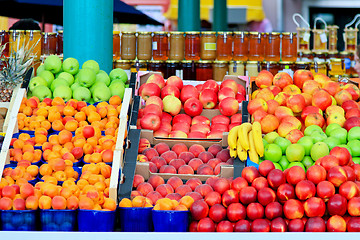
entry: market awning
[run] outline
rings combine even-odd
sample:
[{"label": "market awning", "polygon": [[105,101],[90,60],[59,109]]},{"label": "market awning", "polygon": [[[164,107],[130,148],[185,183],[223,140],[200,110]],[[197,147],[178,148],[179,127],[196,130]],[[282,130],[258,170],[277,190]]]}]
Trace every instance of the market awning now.
[{"label": "market awning", "polygon": [[[246,8],[246,22],[255,21],[260,21],[265,18],[265,14],[263,10],[262,4],[262,0],[227,0],[228,8],[242,8],[240,7]],[[209,21],[211,19],[210,14],[210,9],[214,7],[213,0],[200,0],[200,16],[201,20],[205,20]],[[178,17],[178,0],[171,0],[170,5],[168,11],[164,14],[167,18],[176,20]]]}]

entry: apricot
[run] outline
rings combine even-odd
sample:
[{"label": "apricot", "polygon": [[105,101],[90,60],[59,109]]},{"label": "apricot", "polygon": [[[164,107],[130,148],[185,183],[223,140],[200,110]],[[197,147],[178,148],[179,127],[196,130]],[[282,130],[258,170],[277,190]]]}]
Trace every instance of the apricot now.
[{"label": "apricot", "polygon": [[83,146],[83,150],[84,154],[90,154],[94,153],[94,149],[92,145],[88,143],[85,143]]},{"label": "apricot", "polygon": [[50,209],[52,205],[52,199],[48,196],[44,195],[40,197],[38,201],[39,207],[41,209]]},{"label": "apricot", "polygon": [[59,136],[59,142],[60,144],[64,144],[68,142],[71,142],[72,138],[73,137],[71,132],[67,130],[64,130],[60,131],[60,132],[58,136]]},{"label": "apricot", "polygon": [[74,132],[78,127],[78,122],[75,120],[69,120],[71,121],[67,121],[65,125],[65,129],[69,131]]},{"label": "apricot", "polygon": [[50,136],[49,137],[48,142],[52,144],[53,145],[58,145],[59,143],[59,136],[57,135],[52,135]]},{"label": "apricot", "polygon": [[52,106],[62,105],[65,106],[65,102],[62,98],[58,97],[55,97],[52,101]]},{"label": "apricot", "polygon": [[109,104],[114,105],[120,105],[122,101],[120,97],[117,95],[112,96],[109,100]]},{"label": "apricot", "polygon": [[192,197],[188,196],[184,196],[180,199],[179,203],[180,205],[184,205],[187,209],[191,209],[190,208],[194,202],[194,199]]},{"label": "apricot", "polygon": [[63,115],[68,116],[74,116],[76,114],[75,109],[74,107],[70,106],[65,106],[63,109]]},{"label": "apricot", "polygon": [[91,161],[94,163],[98,163],[102,161],[102,157],[101,153],[98,153],[96,152],[92,154],[91,157]]},{"label": "apricot", "polygon": [[86,117],[87,117],[85,113],[81,111],[79,112],[78,112],[74,115],[74,119],[79,122],[84,121],[86,121]]},{"label": "apricot", "polygon": [[26,172],[30,174],[32,177],[36,177],[38,175],[39,171],[39,167],[36,165],[31,165],[26,168]]},{"label": "apricot", "polygon": [[53,171],[64,171],[65,169],[65,163],[64,159],[60,158],[57,158],[49,160],[49,165],[52,167]]},{"label": "apricot", "polygon": [[67,209],[71,210],[75,210],[78,209],[79,205],[79,199],[75,196],[73,195],[69,197],[69,199],[68,197],[66,201],[67,203]]},{"label": "apricot", "polygon": [[94,185],[94,186],[98,192],[103,192],[105,190],[106,186],[107,185],[103,182],[96,182]]},{"label": "apricot", "polygon": [[85,196],[81,196],[79,199],[79,208],[82,209],[86,209],[91,210],[93,209],[95,204],[94,203],[90,198]]},{"label": "apricot", "polygon": [[146,203],[146,197],[142,196],[136,196],[133,200],[132,198],[132,203],[133,207],[144,207]]},{"label": "apricot", "polygon": [[13,148],[16,149],[22,149],[24,145],[24,141],[23,141],[19,139],[18,139],[14,141],[13,144]]},{"label": "apricot", "polygon": [[70,153],[73,149],[74,148],[74,144],[72,142],[68,142],[64,144],[64,149],[65,147],[68,151],[69,150]]},{"label": "apricot", "polygon": [[103,208],[111,211],[115,211],[116,209],[116,203],[114,199],[109,198],[106,198],[105,197],[104,202],[102,206]]},{"label": "apricot", "polygon": [[172,202],[173,201],[167,198],[162,198],[164,199],[159,199],[156,203],[156,205],[159,204],[159,208],[161,208],[158,210],[172,210],[173,208],[174,203]]},{"label": "apricot", "polygon": [[32,137],[27,133],[21,133],[18,138],[20,140],[24,141],[25,143],[25,141],[30,139]]},{"label": "apricot", "polygon": [[51,175],[57,179],[57,181],[65,181],[67,178],[67,176],[64,171],[57,171],[55,172]]},{"label": "apricot", "polygon": [[68,180],[64,180],[66,181],[63,181],[62,187],[65,188],[67,188],[71,186],[76,186],[76,183],[74,181]]},{"label": "apricot", "polygon": [[46,142],[47,142],[47,136],[42,134],[36,134],[35,137],[35,143],[41,145]]},{"label": "apricot", "polygon": [[56,111],[50,111],[48,115],[48,121],[52,123],[56,120],[60,120],[61,118],[61,116],[60,112]]},{"label": "apricot", "polygon": [[132,202],[131,200],[127,198],[124,198],[120,201],[119,206],[120,207],[132,207]]},{"label": "apricot", "polygon": [[45,130],[49,130],[51,127],[52,126],[50,122],[46,120],[44,121],[43,121],[40,123],[42,128],[47,129]]},{"label": "apricot", "polygon": [[25,206],[27,210],[37,210],[39,205],[39,201],[37,197],[35,196],[30,196],[26,198],[25,202]]},{"label": "apricot", "polygon": [[90,184],[89,183],[86,179],[79,179],[76,184],[79,188],[81,190],[83,190],[84,187]]},{"label": "apricot", "polygon": [[101,119],[100,113],[99,115],[96,111],[90,111],[89,116],[88,114],[87,120],[91,123],[95,121],[100,121]]},{"label": "apricot", "polygon": [[79,123],[79,127],[83,127],[89,125],[87,121],[80,121]]},{"label": "apricot", "polygon": [[58,182],[56,178],[52,176],[44,176],[43,179],[45,183],[50,183],[56,186]]},{"label": "apricot", "polygon": [[99,202],[99,192],[95,189],[87,191],[86,196],[92,200],[95,204]]},{"label": "apricot", "polygon": [[62,210],[66,209],[67,205],[67,203],[66,199],[62,196],[56,196],[52,198],[52,208],[58,210]]}]

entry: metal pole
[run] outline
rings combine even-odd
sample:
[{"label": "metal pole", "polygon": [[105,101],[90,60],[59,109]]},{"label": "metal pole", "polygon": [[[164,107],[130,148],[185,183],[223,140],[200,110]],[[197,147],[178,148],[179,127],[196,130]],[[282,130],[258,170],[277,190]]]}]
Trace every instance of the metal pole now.
[{"label": "metal pole", "polygon": [[179,0],[178,3],[178,30],[181,31],[200,31],[200,0]]},{"label": "metal pole", "polygon": [[213,20],[214,18],[212,29],[213,27],[213,31],[227,31],[228,26],[227,17],[227,0],[214,0],[213,16]]},{"label": "metal pole", "polygon": [[79,61],[80,67],[85,61],[93,59],[99,63],[101,69],[109,73],[112,68],[113,45],[112,41],[113,31],[113,8],[114,4],[113,0],[64,0],[63,9],[64,45],[64,58],[73,57]]}]

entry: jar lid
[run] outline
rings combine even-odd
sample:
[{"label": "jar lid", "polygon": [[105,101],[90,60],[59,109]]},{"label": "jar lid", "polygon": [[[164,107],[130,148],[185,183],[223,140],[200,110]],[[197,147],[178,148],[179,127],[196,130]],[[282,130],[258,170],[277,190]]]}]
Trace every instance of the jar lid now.
[{"label": "jar lid", "polygon": [[325,29],[312,29],[312,32],[317,33],[322,33],[322,32],[326,33],[329,31]]},{"label": "jar lid", "polygon": [[200,60],[196,63],[204,64],[209,63],[213,63],[213,61],[209,60]]},{"label": "jar lid", "polygon": [[312,56],[313,52],[309,50],[307,50],[302,52],[304,54],[311,54]]},{"label": "jar lid", "polygon": [[120,34],[120,31],[113,31],[113,34]]},{"label": "jar lid", "polygon": [[329,52],[325,51],[313,51],[314,54],[317,55],[327,54]]},{"label": "jar lid", "polygon": [[336,25],[329,25],[328,24],[327,29],[338,29],[340,28]]},{"label": "jar lid", "polygon": [[218,64],[227,64],[230,62],[226,61],[215,60],[213,63]]},{"label": "jar lid", "polygon": [[280,33],[278,32],[268,32],[264,34],[268,35],[280,35]]},{"label": "jar lid", "polygon": [[181,61],[175,60],[167,60],[166,63],[179,63]]},{"label": "jar lid", "polygon": [[162,63],[165,61],[159,60],[151,60],[147,62],[151,63]]},{"label": "jar lid", "polygon": [[248,33],[251,35],[258,35],[260,33],[260,34],[262,33],[258,32],[253,31],[253,32]]},{"label": "jar lid", "polygon": [[176,31],[172,31],[174,32],[170,32],[170,35],[184,35],[184,32]]},{"label": "jar lid", "polygon": [[288,61],[279,61],[279,64],[294,64],[294,62]]},{"label": "jar lid", "polygon": [[10,34],[12,32],[17,32],[24,33],[26,31],[24,30],[9,30]]},{"label": "jar lid", "polygon": [[[135,64],[136,62],[141,63],[146,63],[150,61],[144,60],[132,60],[131,63]],[[126,61],[131,61],[129,60],[123,60]]]},{"label": "jar lid", "polygon": [[167,32],[163,31],[158,31],[154,32],[154,34],[167,34]]},{"label": "jar lid", "polygon": [[343,60],[340,58],[333,58],[329,60],[332,62],[340,62]]},{"label": "jar lid", "polygon": [[128,60],[117,60],[114,62],[119,63],[129,63],[132,61]]},{"label": "jar lid", "polygon": [[190,60],[182,60],[181,63],[192,63],[194,61]]},{"label": "jar lid", "polygon": [[121,33],[123,34],[136,34],[136,32],[126,31],[124,32]]},{"label": "jar lid", "polygon": [[59,30],[58,33],[63,33],[63,30]]},{"label": "jar lid", "polygon": [[185,32],[185,34],[200,34],[200,32],[198,31],[187,31],[189,32]]},{"label": "jar lid", "polygon": [[243,61],[237,60],[239,61],[231,61],[228,63],[232,64],[236,63],[237,64],[242,64],[245,62]]},{"label": "jar lid", "polygon": [[151,35],[151,32],[145,31],[141,31],[143,32],[138,32],[138,34],[144,34],[142,35],[149,34]]},{"label": "jar lid", "polygon": [[212,31],[204,31],[200,33],[203,35],[213,35],[217,33],[213,31]]},{"label": "jar lid", "polygon": [[264,61],[261,63],[265,64],[269,63],[270,64],[278,64],[278,62],[276,61]]},{"label": "jar lid", "polygon": [[298,65],[305,64],[310,64],[310,62],[301,61],[298,61],[294,63]]},{"label": "jar lid", "polygon": [[258,64],[260,62],[256,61],[247,61],[246,64]]},{"label": "jar lid", "polygon": [[336,51],[330,51],[328,52],[329,56],[331,54],[338,54],[340,52]]},{"label": "jar lid", "polygon": [[[319,65],[325,65],[328,63],[326,62],[316,62],[318,66]],[[315,65],[315,62],[312,62],[311,65]]]},{"label": "jar lid", "polygon": [[237,35],[240,34],[246,34],[246,35],[250,33],[246,31],[234,31],[233,33]]},{"label": "jar lid", "polygon": [[351,53],[347,51],[342,51],[341,50],[340,55],[349,55]]},{"label": "jar lid", "polygon": [[26,32],[36,32],[37,33],[42,31],[39,30],[26,30]]},{"label": "jar lid", "polygon": [[344,28],[344,31],[347,32],[358,32],[359,31],[356,27],[355,29],[351,27],[349,28]]},{"label": "jar lid", "polygon": [[46,34],[49,35],[55,35],[58,33],[54,32],[43,32],[40,34],[44,35]]},{"label": "jar lid", "polygon": [[222,34],[220,35],[225,34],[231,35],[233,33],[230,31],[218,31],[217,34]]},{"label": "jar lid", "polygon": [[290,35],[292,33],[293,35],[297,35],[297,33],[296,32],[283,32],[282,35]]}]

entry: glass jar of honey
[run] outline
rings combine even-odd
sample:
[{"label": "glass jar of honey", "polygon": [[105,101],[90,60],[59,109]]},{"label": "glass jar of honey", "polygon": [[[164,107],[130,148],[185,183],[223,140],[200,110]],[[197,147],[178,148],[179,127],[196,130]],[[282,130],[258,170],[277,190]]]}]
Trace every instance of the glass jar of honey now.
[{"label": "glass jar of honey", "polygon": [[42,32],[41,45],[41,54],[44,55],[53,55],[57,53],[57,33],[53,32]]},{"label": "glass jar of honey", "polygon": [[246,76],[251,77],[257,77],[259,73],[261,70],[261,66],[260,62],[256,61],[247,61],[246,64]]},{"label": "glass jar of honey", "polygon": [[248,60],[251,61],[263,61],[264,59],[265,46],[264,41],[264,34],[263,34],[259,32],[250,32],[249,37],[249,49]]},{"label": "glass jar of honey", "polygon": [[113,62],[115,63],[114,64],[113,68],[120,68],[124,70],[130,70],[131,68],[131,61],[129,60],[117,60]]},{"label": "glass jar of honey", "polygon": [[120,31],[113,31],[113,60],[117,60],[120,59]]},{"label": "glass jar of honey", "polygon": [[122,32],[121,39],[121,59],[126,60],[134,60],[136,57],[136,33],[134,32]]},{"label": "glass jar of honey", "polygon": [[345,67],[344,60],[340,58],[334,58],[330,60],[329,67],[329,75],[341,75],[345,74]]},{"label": "glass jar of honey", "polygon": [[293,62],[297,60],[297,38],[296,33],[289,32],[286,32],[282,33],[282,41],[281,46],[282,44],[281,51],[281,59],[284,61],[289,61]]},{"label": "glass jar of honey", "polygon": [[217,40],[216,47],[217,45],[216,52],[216,59],[220,61],[229,61],[232,59],[233,41],[232,33],[230,32],[218,32],[217,35]]},{"label": "glass jar of honey", "polygon": [[300,62],[295,62],[294,70],[296,71],[297,70],[310,70],[310,62],[304,62],[298,61]]},{"label": "glass jar of honey", "polygon": [[201,60],[196,63],[196,80],[201,81],[205,81],[213,78],[213,67],[212,69],[213,62],[208,60]]},{"label": "glass jar of honey", "polygon": [[165,71],[164,78],[166,79],[172,76],[176,76],[181,77],[180,68],[180,66],[179,61],[173,60],[167,60],[165,64]]},{"label": "glass jar of honey", "polygon": [[4,45],[6,42],[5,50],[4,48],[3,55],[6,57],[10,56],[9,55],[9,43],[8,45],[9,39],[9,32],[4,30],[1,30],[0,33],[0,46]]},{"label": "glass jar of honey", "polygon": [[328,63],[331,59],[335,58],[338,58],[339,56],[338,51],[329,51],[327,55],[327,59]]},{"label": "glass jar of honey", "polygon": [[216,81],[222,81],[224,77],[224,76],[228,74],[229,66],[228,62],[226,61],[214,61],[213,64],[213,79]]},{"label": "glass jar of honey", "polygon": [[295,71],[295,66],[294,62],[282,61],[280,61],[279,64],[279,72],[287,72],[292,78]]},{"label": "glass jar of honey", "polygon": [[337,49],[337,40],[338,40],[337,36],[337,32],[339,27],[335,25],[331,25],[333,26],[327,26],[327,28],[329,35],[329,51],[336,51]]},{"label": "glass jar of honey", "polygon": [[265,61],[263,62],[262,62],[261,66],[261,70],[266,70],[270,72],[275,76],[278,73],[279,69],[279,63],[275,61]]},{"label": "glass jar of honey", "polygon": [[229,66],[229,75],[241,76],[245,76],[245,66],[243,61],[230,61]]},{"label": "glass jar of honey", "polygon": [[17,52],[25,43],[25,31],[23,30],[10,30],[9,33],[9,46],[10,52]]},{"label": "glass jar of honey", "polygon": [[152,39],[151,32],[140,32],[138,33],[137,42],[137,58],[140,60],[151,60],[152,56]]},{"label": "glass jar of honey", "polygon": [[185,32],[185,60],[192,60],[196,61],[200,60],[200,32]]},{"label": "glass jar of honey", "polygon": [[130,67],[131,72],[147,71],[148,69],[147,62],[149,61],[143,60],[133,60],[135,61],[131,61],[131,69]]},{"label": "glass jar of honey", "polygon": [[318,73],[323,73],[321,74],[327,75],[327,63],[325,62],[312,62],[310,66],[310,70],[313,74],[314,75]]},{"label": "glass jar of honey", "polygon": [[184,80],[196,80],[196,66],[194,61],[190,60],[182,60],[180,66],[181,64],[182,77],[179,78],[182,78]]},{"label": "glass jar of honey", "polygon": [[182,61],[184,58],[185,37],[183,32],[170,32],[170,38],[169,42],[170,42],[169,56],[169,60],[173,60]]},{"label": "glass jar of honey", "polygon": [[160,60],[164,61],[168,59],[169,46],[168,39],[168,33],[166,32],[154,32],[153,37],[152,45],[153,55],[153,60]]},{"label": "glass jar of honey", "polygon": [[266,33],[265,38],[264,44],[265,50],[264,54],[265,53],[264,57],[265,61],[280,61],[280,33],[276,32],[272,32],[270,33]]},{"label": "glass jar of honey", "polygon": [[298,61],[308,62],[312,62],[314,60],[314,56],[312,52],[310,51],[300,51],[302,52],[298,52]]},{"label": "glass jar of honey", "polygon": [[165,71],[165,66],[164,61],[158,60],[151,60],[153,61],[148,61],[148,70],[151,71],[158,72],[162,72],[164,77]]},{"label": "glass jar of honey", "polygon": [[298,26],[297,30],[298,36],[298,48],[297,46],[298,52],[306,51],[310,50],[310,29],[308,28],[299,28]]},{"label": "glass jar of honey", "polygon": [[328,31],[324,29],[314,29],[312,30],[313,34],[313,51],[321,51],[328,50],[327,45],[327,35]]},{"label": "glass jar of honey", "polygon": [[233,41],[233,60],[238,61],[246,61],[248,60],[249,46],[249,41],[248,32],[234,32]]},{"label": "glass jar of honey", "polygon": [[39,60],[41,56],[41,31],[39,30],[26,30],[25,33],[25,43],[28,49],[32,48],[32,51],[31,56],[32,56],[37,60]]},{"label": "glass jar of honey", "polygon": [[350,51],[354,52],[356,51],[357,41],[358,30],[356,27],[355,29],[351,28],[345,28],[344,30],[345,34],[344,32],[345,51]]},{"label": "glass jar of honey", "polygon": [[61,30],[62,31],[58,31],[57,38],[58,38],[57,47],[57,53],[58,55],[62,55],[63,53],[63,31]]},{"label": "glass jar of honey", "polygon": [[214,32],[203,32],[201,33],[200,42],[200,58],[203,60],[215,60],[216,58],[216,33]]},{"label": "glass jar of honey", "polygon": [[316,51],[314,52],[313,53],[314,57],[313,61],[320,62],[326,62],[327,58],[327,52],[323,51]]}]

